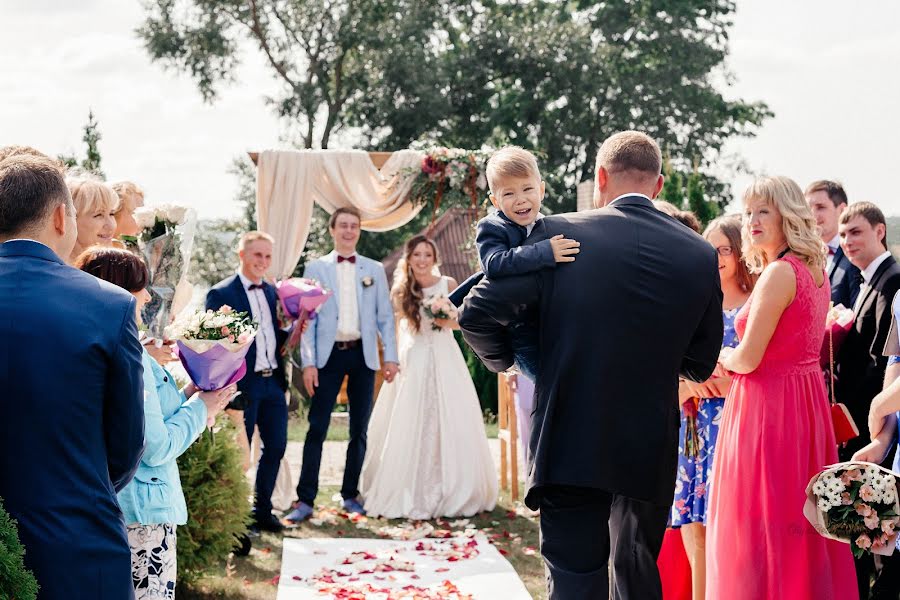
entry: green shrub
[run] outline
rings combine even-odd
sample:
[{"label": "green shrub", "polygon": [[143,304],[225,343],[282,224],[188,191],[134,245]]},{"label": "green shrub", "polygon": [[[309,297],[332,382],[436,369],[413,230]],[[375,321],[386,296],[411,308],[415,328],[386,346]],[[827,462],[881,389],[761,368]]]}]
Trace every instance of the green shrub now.
[{"label": "green shrub", "polygon": [[483,411],[488,411],[496,415],[498,409],[497,375],[486,368],[476,354],[463,339],[460,332],[456,330],[455,337],[464,357]]},{"label": "green shrub", "polygon": [[188,523],[177,530],[177,562],[179,583],[190,583],[226,559],[234,547],[238,536],[246,533],[250,518],[250,487],[241,467],[240,451],[234,439],[235,428],[223,416],[216,425],[223,424],[222,428],[213,433],[207,431],[177,460],[188,511]]},{"label": "green shrub", "polygon": [[5,510],[0,499],[0,597],[18,600],[35,600],[38,590],[38,584],[33,574],[24,567],[23,556],[25,551],[18,537],[16,523]]}]

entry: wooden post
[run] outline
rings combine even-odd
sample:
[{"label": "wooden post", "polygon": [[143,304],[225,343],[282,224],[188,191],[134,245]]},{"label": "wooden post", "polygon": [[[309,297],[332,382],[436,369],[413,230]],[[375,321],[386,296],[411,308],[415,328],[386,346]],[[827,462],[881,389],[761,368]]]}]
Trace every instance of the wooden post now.
[{"label": "wooden post", "polygon": [[[511,384],[511,376],[501,372],[498,376],[498,436],[500,443],[500,487],[504,490],[510,489],[511,498],[514,502],[519,496],[518,483],[518,438],[514,396]],[[509,480],[507,469],[507,462],[509,462]]]}]

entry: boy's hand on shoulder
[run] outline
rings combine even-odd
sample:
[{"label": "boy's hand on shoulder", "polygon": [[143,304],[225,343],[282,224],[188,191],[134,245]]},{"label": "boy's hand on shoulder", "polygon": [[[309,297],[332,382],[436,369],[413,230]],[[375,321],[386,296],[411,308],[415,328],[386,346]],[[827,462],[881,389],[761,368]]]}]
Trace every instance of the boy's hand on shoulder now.
[{"label": "boy's hand on shoulder", "polygon": [[576,261],[574,256],[580,252],[580,243],[574,240],[566,238],[561,234],[553,236],[550,240],[550,243],[555,262],[559,263],[572,262]]}]

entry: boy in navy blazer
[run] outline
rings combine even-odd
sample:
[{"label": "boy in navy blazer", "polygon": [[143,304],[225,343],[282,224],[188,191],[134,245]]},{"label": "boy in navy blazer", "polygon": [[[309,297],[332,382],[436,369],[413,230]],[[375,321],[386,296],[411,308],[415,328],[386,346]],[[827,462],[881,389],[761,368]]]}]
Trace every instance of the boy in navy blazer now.
[{"label": "boy in navy blazer", "polygon": [[[541,216],[539,209],[544,196],[545,185],[541,178],[536,159],[533,154],[517,146],[507,146],[494,153],[488,161],[486,173],[491,192],[490,199],[497,212],[480,220],[477,225],[476,240],[482,271],[471,276],[450,295],[450,301],[459,307],[470,290],[485,276],[489,279],[525,274],[545,268],[553,268],[557,263],[574,261],[580,243],[560,235],[529,246],[521,246]],[[537,357],[536,340],[532,339],[536,329],[516,323],[511,330],[516,350],[516,366],[533,381],[536,373]]]}]

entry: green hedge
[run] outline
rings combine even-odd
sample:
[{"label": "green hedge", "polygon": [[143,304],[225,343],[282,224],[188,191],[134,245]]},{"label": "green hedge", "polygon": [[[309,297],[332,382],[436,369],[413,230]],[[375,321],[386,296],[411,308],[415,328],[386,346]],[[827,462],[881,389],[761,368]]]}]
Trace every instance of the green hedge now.
[{"label": "green hedge", "polygon": [[36,598],[39,587],[33,574],[25,568],[23,558],[25,551],[19,539],[16,523],[5,510],[0,499],[0,598],[20,600],[32,600]]},{"label": "green hedge", "polygon": [[488,370],[470,347],[465,343],[460,332],[455,330],[455,336],[465,359],[469,372],[478,395],[482,411],[488,411],[494,415],[497,415],[498,403],[497,374]]},{"label": "green hedge", "polygon": [[241,467],[241,453],[234,439],[235,430],[226,417],[221,417],[216,425],[224,425],[214,433],[207,431],[177,460],[188,511],[188,523],[177,530],[177,563],[179,584],[192,582],[225,560],[234,547],[238,536],[246,533],[250,519],[250,486]]}]

